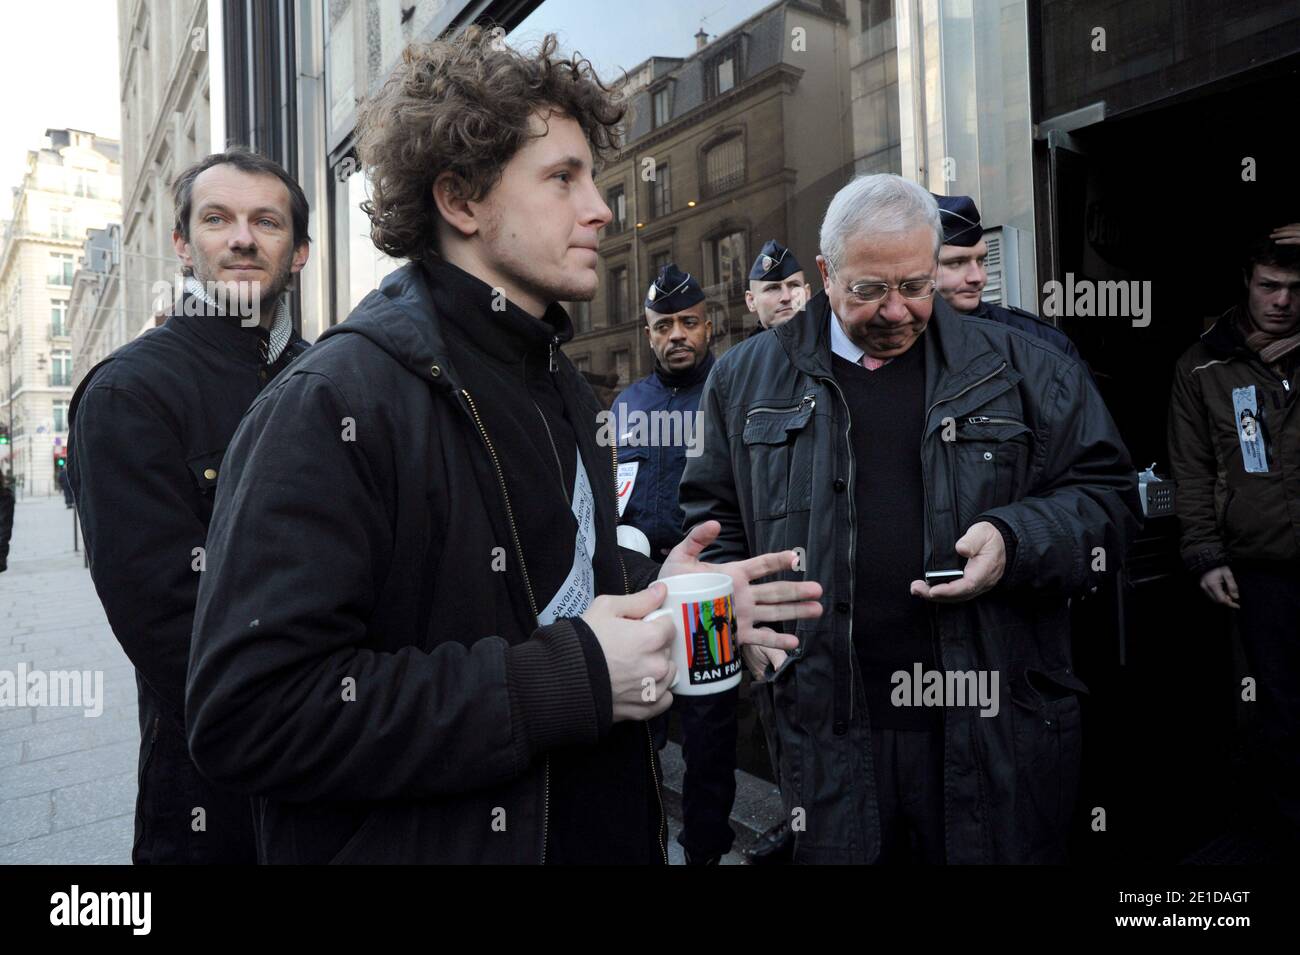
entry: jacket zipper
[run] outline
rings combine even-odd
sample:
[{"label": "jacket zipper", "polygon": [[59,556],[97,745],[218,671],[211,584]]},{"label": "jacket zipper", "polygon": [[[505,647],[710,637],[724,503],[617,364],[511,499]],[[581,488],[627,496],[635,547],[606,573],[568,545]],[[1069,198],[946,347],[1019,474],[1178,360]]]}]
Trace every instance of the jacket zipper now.
[{"label": "jacket zipper", "polygon": [[751,409],[745,413],[747,419],[757,413],[782,413],[793,412],[801,410],[807,405],[811,408],[815,408],[815,396],[810,394],[802,397],[798,405],[783,408],[761,407]]},{"label": "jacket zipper", "polygon": [[[569,494],[565,487],[563,469],[549,424],[540,408],[529,394],[530,399],[545,429],[557,466],[557,479],[562,497],[568,505],[573,506]],[[527,356],[526,353],[522,361],[523,371],[523,382],[525,393],[528,393],[527,375],[526,370]],[[552,353],[550,357],[550,371],[555,372],[554,347],[554,338],[551,347]]]},{"label": "jacket zipper", "polygon": [[[989,374],[949,397],[938,399],[927,409],[923,421],[922,444],[921,452],[923,501],[932,548],[931,557],[932,559],[935,539],[934,527],[929,497],[925,475],[925,441],[930,415],[938,405],[955,400],[973,389],[997,376],[1008,366],[1004,361],[999,367]],[[934,640],[936,656],[936,664],[941,670],[944,666],[942,644],[938,631],[938,606],[933,606]],[[953,507],[956,507],[955,486],[953,490]],[[950,464],[950,471],[954,470]]]},{"label": "jacket zipper", "polygon": [[[669,864],[666,848],[666,816],[663,805],[659,778],[656,763],[653,737],[648,721],[644,723],[647,739],[651,773],[660,814],[659,835],[658,840],[664,864]],[[613,466],[615,496],[615,513],[617,516],[617,474],[618,470],[617,453],[617,442],[612,442],[611,447]],[[624,560],[616,545],[616,552],[622,573],[625,595],[630,594],[630,585]]]},{"label": "jacket zipper", "polygon": [[[848,655],[849,675],[849,693],[848,720],[852,724],[856,691],[854,671],[856,650],[853,644],[853,624],[854,592],[857,583],[855,579],[856,521],[854,495],[853,491],[856,467],[851,438],[851,413],[846,399],[837,381],[833,378],[825,378],[821,381],[834,387],[844,407],[846,419],[845,438],[849,464],[849,469],[846,489],[849,505],[849,553],[848,560],[850,581],[848,635],[850,646]],[[815,398],[811,395],[807,395],[801,400],[800,408],[804,402],[810,402],[815,409]]]},{"label": "jacket zipper", "polygon": [[[469,406],[473,418],[491,458],[496,472],[504,503],[516,554],[523,576],[531,611],[536,624],[538,616],[538,610],[524,558],[503,473],[497,455],[477,410],[476,404],[468,391],[462,388],[461,393]],[[545,866],[549,833],[549,753],[544,759],[543,839],[541,857],[541,864]]]},{"label": "jacket zipper", "polygon": [[967,417],[966,420],[969,424],[996,424],[1023,425],[1024,422],[1009,418],[993,417],[981,415]]}]

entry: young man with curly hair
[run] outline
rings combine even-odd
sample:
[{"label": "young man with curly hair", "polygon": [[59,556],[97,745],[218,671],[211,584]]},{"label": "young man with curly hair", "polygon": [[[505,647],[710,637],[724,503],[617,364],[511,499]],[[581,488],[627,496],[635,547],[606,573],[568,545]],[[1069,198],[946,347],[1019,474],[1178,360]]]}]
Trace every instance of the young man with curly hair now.
[{"label": "young man with curly hair", "polygon": [[[645,722],[671,704],[670,626],[642,620],[665,596],[657,577],[705,568],[697,556],[718,534],[716,521],[696,527],[661,566],[616,545],[615,450],[598,442],[599,405],[560,347],[573,333],[559,301],[591,299],[596,289],[597,232],[611,217],[594,184],[592,153],[608,150],[623,110],[582,59],[557,59],[554,36],[526,57],[474,27],[455,39],[413,47],[360,117],[359,151],[372,183],[372,239],[387,254],[409,259],[251,408],[231,446],[208,541],[187,690],[190,748],[208,776],[256,796],[259,850],[265,862],[432,862],[659,863],[667,860],[657,764]],[[790,648],[794,640],[770,628],[772,621],[820,614],[816,583],[749,583],[793,565],[793,551],[720,567],[734,578],[740,641]]]}]

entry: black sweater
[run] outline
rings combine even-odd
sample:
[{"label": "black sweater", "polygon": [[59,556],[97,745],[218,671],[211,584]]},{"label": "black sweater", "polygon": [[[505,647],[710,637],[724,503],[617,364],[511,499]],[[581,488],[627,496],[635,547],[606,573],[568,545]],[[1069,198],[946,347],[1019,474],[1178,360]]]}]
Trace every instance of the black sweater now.
[{"label": "black sweater", "polygon": [[917,661],[927,670],[934,666],[926,605],[909,593],[910,582],[923,577],[924,507],[920,456],[925,384],[921,348],[914,347],[873,372],[835,355],[832,369],[849,405],[855,470],[854,491],[856,538],[854,557],[853,639],[873,728],[927,729],[942,718],[938,708],[896,707],[890,704],[891,674],[902,669],[910,675]]}]

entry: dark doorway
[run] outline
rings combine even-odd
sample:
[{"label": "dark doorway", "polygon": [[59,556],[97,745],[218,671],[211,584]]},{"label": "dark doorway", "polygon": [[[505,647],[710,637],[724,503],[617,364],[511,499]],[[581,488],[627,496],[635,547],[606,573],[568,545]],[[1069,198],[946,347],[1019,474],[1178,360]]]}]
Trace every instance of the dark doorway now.
[{"label": "dark doorway", "polygon": [[[1273,227],[1300,221],[1300,192],[1295,188],[1291,107],[1299,90],[1296,56],[1198,93],[1190,93],[1059,137],[1039,148],[1040,206],[1051,254],[1039,265],[1042,282],[1072,275],[1076,281],[1141,283],[1147,315],[1062,317],[1057,321],[1084,354],[1139,469],[1153,462],[1167,476],[1166,419],[1174,362],[1243,293],[1239,254],[1249,239]],[[1085,704],[1085,780],[1073,845],[1077,862],[1178,862],[1203,853],[1241,823],[1232,810],[1250,790],[1234,745],[1234,728],[1249,709],[1240,703],[1240,665],[1234,658],[1231,619],[1202,596],[1177,559],[1178,520],[1151,518],[1127,560],[1118,591],[1077,605],[1074,638],[1077,668],[1093,691]],[[1105,832],[1095,829],[1098,808],[1105,811]]]}]

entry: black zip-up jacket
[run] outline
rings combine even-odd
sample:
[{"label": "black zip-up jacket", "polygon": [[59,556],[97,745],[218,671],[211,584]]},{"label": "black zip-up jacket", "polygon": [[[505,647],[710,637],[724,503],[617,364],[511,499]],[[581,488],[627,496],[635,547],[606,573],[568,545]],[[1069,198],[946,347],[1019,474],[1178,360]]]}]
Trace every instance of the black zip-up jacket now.
[{"label": "black zip-up jacket", "polygon": [[[223,793],[198,774],[185,748],[184,685],[194,612],[215,492],[228,443],[246,409],[267,383],[309,347],[294,333],[273,366],[262,361],[263,330],[241,328],[237,320],[198,314],[197,302],[187,295],[168,321],[120,348],[89,371],[71,399],[68,471],[94,582],[112,630],[136,669],[142,734],[134,858],[138,862],[254,862],[249,800]],[[206,832],[192,829],[194,807],[207,809]]]},{"label": "black zip-up jacket", "polygon": [[[959,316],[937,296],[931,321],[913,348],[923,349],[926,389],[920,460],[926,519],[917,529],[927,571],[962,566],[953,544],[977,521],[990,521],[1008,538],[1007,565],[998,586],[967,603],[928,605],[938,670],[998,676],[998,712],[986,718],[971,706],[945,708],[943,790],[948,863],[1060,862],[1076,793],[1081,754],[1079,693],[1087,689],[1072,671],[1067,597],[1095,590],[1119,566],[1140,522],[1135,472],[1117,429],[1082,365],[1038,337],[986,320]],[[717,518],[723,530],[704,558],[722,562],[795,547],[806,549],[806,578],[822,583],[824,614],[797,624],[800,647],[752,693],[768,731],[788,812],[799,807],[805,826],[795,834],[797,861],[861,863],[876,861],[881,843],[869,717],[854,655],[855,469],[873,464],[853,457],[848,408],[832,370],[828,300],[824,292],[771,334],[748,339],[719,358],[703,394],[704,454],[688,460],[680,489],[686,526]]]},{"label": "black zip-up jacket", "polygon": [[[412,263],[394,272],[253,405],[234,439],[218,498],[196,618],[187,696],[190,748],[199,767],[213,779],[257,796],[259,853],[263,862],[547,862],[552,820],[582,817],[569,806],[551,807],[553,776],[589,779],[593,853],[609,839],[626,862],[667,861],[655,755],[644,723],[613,723],[604,657],[579,619],[537,627],[537,612],[549,597],[535,582],[554,568],[532,568],[520,514],[524,508],[557,507],[552,453],[492,431],[498,395],[471,392],[461,371],[487,357],[439,313],[425,269]],[[615,450],[597,445],[599,407],[585,381],[557,347],[567,330],[542,348],[575,438],[595,495],[597,544],[593,560],[597,594],[635,592],[655,579],[658,565],[616,545]],[[520,498],[507,472],[531,471],[539,491]],[[465,306],[485,322],[483,302],[466,300]]]}]

